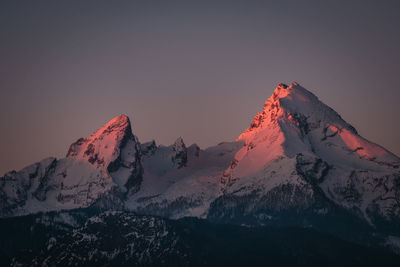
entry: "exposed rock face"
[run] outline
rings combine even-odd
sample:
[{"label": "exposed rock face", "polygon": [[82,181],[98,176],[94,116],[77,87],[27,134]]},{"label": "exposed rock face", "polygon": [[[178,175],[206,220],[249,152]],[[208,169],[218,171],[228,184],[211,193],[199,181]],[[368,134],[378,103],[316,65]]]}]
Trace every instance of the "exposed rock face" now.
[{"label": "exposed rock face", "polygon": [[[32,194],[37,200],[42,201],[46,200],[46,195],[48,191],[52,189],[51,183],[50,179],[53,174],[54,176],[55,168],[56,170],[57,160],[53,159],[50,164],[45,169],[45,171],[43,175],[38,177],[38,186],[34,192]],[[30,174],[30,179],[35,178],[35,174],[38,174],[38,170],[40,166],[40,164],[38,164],[34,174],[31,176]]]},{"label": "exposed rock face", "polygon": [[40,162],[27,167],[18,172],[13,171],[6,174],[0,180],[0,215],[5,216],[14,215],[14,212],[25,205],[29,200],[33,198],[37,201],[42,201],[46,199],[46,192],[50,189],[49,180],[50,176],[54,174],[54,170],[57,164],[57,160],[54,158],[47,158]]},{"label": "exposed rock face", "polygon": [[154,140],[152,141],[141,144],[141,149],[142,155],[149,156],[153,155],[157,149],[157,146],[155,141]]},{"label": "exposed rock face", "polygon": [[182,138],[180,137],[179,137],[172,146],[173,151],[174,153],[171,159],[173,163],[178,169],[186,166],[187,162],[187,150]]}]

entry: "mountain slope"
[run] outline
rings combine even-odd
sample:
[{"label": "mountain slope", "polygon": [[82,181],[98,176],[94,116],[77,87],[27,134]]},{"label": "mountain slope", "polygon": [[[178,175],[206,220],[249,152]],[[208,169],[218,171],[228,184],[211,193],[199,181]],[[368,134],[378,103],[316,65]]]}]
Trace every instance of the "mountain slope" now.
[{"label": "mountain slope", "polygon": [[[144,155],[142,159],[144,170],[142,189],[126,201],[126,208],[142,213],[162,216],[172,218],[180,218],[186,216],[206,217],[210,203],[216,199],[221,193],[219,182],[222,173],[229,165],[236,151],[242,146],[241,142],[222,143],[216,146],[202,150],[195,144],[190,146],[176,153],[177,142],[181,148],[183,140],[179,139],[172,145],[167,147],[163,146],[156,147],[151,154]],[[177,162],[181,162],[184,157],[185,166],[177,165]]]},{"label": "mountain slope", "polygon": [[18,266],[187,266],[263,266],[267,263],[272,266],[397,266],[400,257],[377,248],[370,248],[350,243],[310,229],[256,227],[252,228],[232,225],[219,225],[210,223],[204,220],[191,219],[171,220],[150,216],[139,215],[129,212],[108,211],[103,213],[90,215],[89,211],[79,210],[26,216],[15,218],[0,219],[0,234],[6,242],[0,243],[0,265],[5,266],[9,265]]},{"label": "mountain slope", "polygon": [[[398,232],[398,224],[400,216],[400,159],[385,149],[361,137],[353,127],[347,123],[333,110],[320,101],[317,97],[296,83],[289,86],[280,84],[264,105],[263,111],[257,114],[248,129],[238,137],[237,141],[244,141],[244,145],[236,154],[231,165],[224,173],[221,179],[224,194],[213,203],[209,216],[215,219],[222,218],[230,220],[234,217],[248,217],[244,220],[260,223],[281,222],[280,217],[287,212],[297,216],[300,221],[304,221],[306,212],[317,216],[332,213],[349,213],[375,227],[380,227],[386,230]],[[304,224],[312,224],[308,219]]]}]

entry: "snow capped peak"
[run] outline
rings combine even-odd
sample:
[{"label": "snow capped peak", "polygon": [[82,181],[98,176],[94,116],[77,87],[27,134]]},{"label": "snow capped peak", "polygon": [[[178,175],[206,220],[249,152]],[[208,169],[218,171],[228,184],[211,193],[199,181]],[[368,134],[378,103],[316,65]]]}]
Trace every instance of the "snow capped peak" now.
[{"label": "snow capped peak", "polygon": [[92,136],[100,137],[101,135],[113,133],[117,135],[121,133],[130,135],[132,134],[130,121],[128,117],[125,115],[121,115],[114,118],[107,123],[95,132]]},{"label": "snow capped peak", "polygon": [[301,122],[298,120],[307,120],[316,124],[322,124],[326,122],[333,125],[338,128],[345,128],[355,133],[357,133],[353,127],[347,123],[332,109],[323,103],[312,93],[298,84],[297,82],[294,82],[289,86],[282,83],[278,84],[271,97],[267,99],[261,112],[257,113],[247,130],[239,136],[237,140],[246,140],[252,137],[256,132],[269,127],[281,127],[282,123],[287,124],[291,122],[300,126]]},{"label": "snow capped peak", "polygon": [[107,123],[88,137],[80,139],[72,144],[68,152],[67,157],[80,161],[86,161],[105,172],[112,180],[123,192],[134,193],[139,189],[142,179],[141,152],[140,144],[136,136],[132,132],[129,118],[124,114],[114,118]]},{"label": "snow capped peak", "polygon": [[125,145],[128,140],[132,140],[137,143],[136,137],[133,135],[129,118],[125,115],[120,115],[111,120],[88,137],[79,139],[71,145],[67,154],[67,157],[71,157],[76,159],[88,161],[91,164],[107,168],[109,164],[118,158],[121,148]]},{"label": "snow capped peak", "polygon": [[[302,90],[300,89],[306,90],[300,86],[297,82],[292,82],[292,83],[289,87],[287,84],[283,83],[279,83],[275,89],[272,96],[271,95],[270,99],[275,101],[280,98],[286,97],[288,94],[293,93],[294,93],[296,89]],[[269,100],[268,98],[267,100]]]},{"label": "snow capped peak", "polygon": [[400,159],[385,149],[361,137],[353,127],[341,118],[339,114],[321,101],[312,93],[294,81],[290,86],[280,83],[265,103],[261,112],[257,113],[250,125],[237,139],[237,141],[244,141],[244,146],[235,156],[233,167],[237,175],[233,175],[231,170],[227,172],[227,176],[245,176],[260,170],[270,163],[281,157],[293,158],[300,154],[308,155],[323,159],[327,162],[341,162],[345,165],[363,165],[362,159],[386,165],[397,166]]}]

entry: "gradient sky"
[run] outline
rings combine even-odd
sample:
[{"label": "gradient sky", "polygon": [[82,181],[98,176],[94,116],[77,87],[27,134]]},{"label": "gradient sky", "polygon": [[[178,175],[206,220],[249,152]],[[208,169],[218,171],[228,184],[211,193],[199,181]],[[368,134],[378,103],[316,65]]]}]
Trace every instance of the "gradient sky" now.
[{"label": "gradient sky", "polygon": [[124,113],[131,118],[134,132],[142,142],[153,139],[162,144],[170,144],[180,135],[187,144],[195,142],[203,148],[220,142],[233,140],[246,128],[279,82],[289,83],[296,81],[313,92],[324,102],[333,108],[358,130],[361,135],[400,155],[400,80],[400,1],[362,1],[120,1],[1,1],[0,8],[0,126],[0,175],[9,170],[18,169],[49,156],[63,157],[70,144],[80,137],[87,136],[115,116]]}]

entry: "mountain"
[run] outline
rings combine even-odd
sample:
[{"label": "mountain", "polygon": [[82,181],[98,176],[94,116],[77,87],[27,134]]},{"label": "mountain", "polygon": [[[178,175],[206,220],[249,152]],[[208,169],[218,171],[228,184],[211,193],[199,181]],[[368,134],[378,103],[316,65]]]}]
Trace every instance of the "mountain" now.
[{"label": "mountain", "polygon": [[267,264],[273,266],[398,266],[399,256],[378,248],[371,248],[351,243],[311,229],[286,228],[246,227],[234,225],[225,225],[213,224],[206,221],[190,218],[172,220],[151,216],[146,216],[124,211],[110,211],[94,214],[87,210],[76,210],[63,212],[52,212],[4,219],[0,221],[0,233],[3,240],[10,240],[0,244],[0,266],[27,266],[263,266]]},{"label": "mountain", "polygon": [[71,145],[65,158],[58,160],[54,158],[48,158],[27,167],[18,172],[13,171],[0,178],[0,215],[5,216],[21,215],[43,211],[80,208],[94,205],[115,207],[123,205],[122,201],[129,195],[139,190],[142,179],[143,170],[140,161],[140,145],[136,136],[132,134],[129,118],[123,115],[113,119],[90,136],[86,138],[81,138]]},{"label": "mountain", "polygon": [[140,185],[142,181],[142,175],[143,171],[140,160],[140,144],[137,137],[133,135],[130,122],[127,116],[123,115],[113,119],[89,137],[80,139],[71,145],[66,158],[72,158],[78,161],[88,162],[97,169],[101,170],[117,185],[119,189],[127,195],[135,193],[140,189]]},{"label": "mountain", "polygon": [[175,219],[191,216],[206,219],[212,222],[256,226],[281,226],[311,228],[363,244],[378,244],[400,248],[400,159],[386,149],[363,138],[332,109],[323,103],[312,93],[295,82],[288,86],[280,83],[249,126],[234,142],[225,142],[203,150],[195,144],[187,146],[180,136],[171,146],[157,145],[155,141],[141,143],[133,133],[128,117],[122,115],[113,119],[90,136],[78,140],[71,145],[66,157],[62,159],[49,158],[18,171],[13,171],[0,178],[0,217],[10,217],[41,212],[68,210],[89,207],[104,210],[122,210]]},{"label": "mountain", "polygon": [[317,97],[296,83],[289,86],[280,84],[264,105],[263,111],[257,114],[248,129],[238,137],[237,141],[243,141],[244,145],[236,154],[229,168],[224,172],[221,182],[224,193],[214,201],[208,216],[223,218],[230,218],[236,214],[249,220],[262,222],[278,219],[287,211],[294,210],[299,213],[309,212],[315,215],[321,214],[328,215],[337,211],[354,215],[368,224],[390,231],[398,231],[400,212],[400,159],[385,149],[361,137],[351,125],[347,123],[333,110],[320,101]]}]

